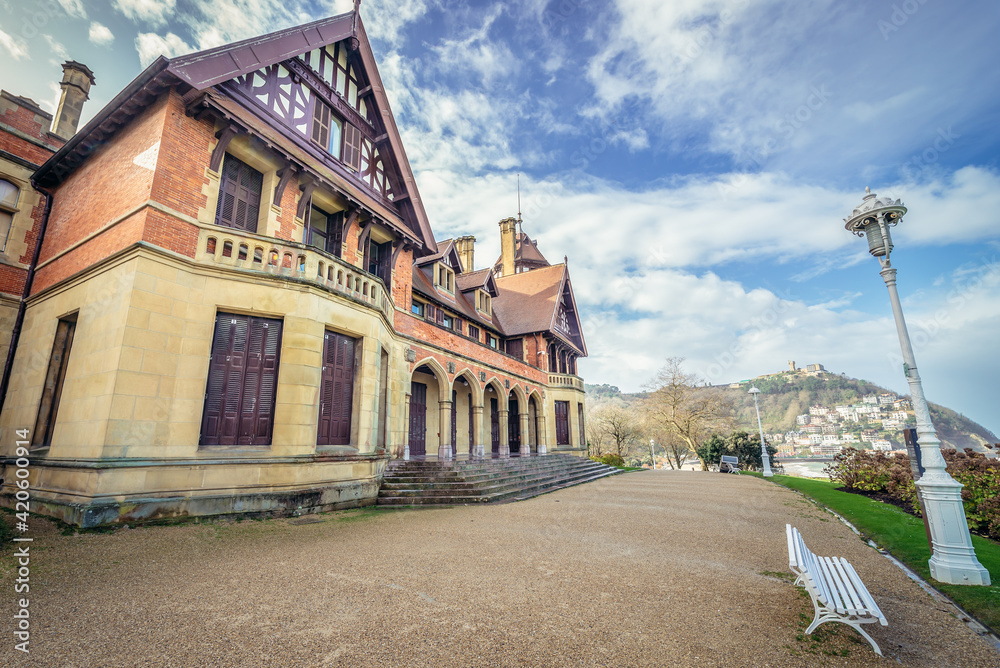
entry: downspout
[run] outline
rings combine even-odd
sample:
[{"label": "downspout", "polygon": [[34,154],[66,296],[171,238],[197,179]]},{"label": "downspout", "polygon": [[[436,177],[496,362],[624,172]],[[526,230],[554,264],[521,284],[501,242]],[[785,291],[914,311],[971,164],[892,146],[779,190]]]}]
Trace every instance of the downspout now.
[{"label": "downspout", "polygon": [[46,202],[40,229],[26,279],[25,284],[12,331],[11,340],[0,383],[0,412],[5,404],[11,375],[14,357],[17,348],[26,310],[26,301],[29,297],[44,238],[48,223],[54,197],[51,193],[39,187],[32,177],[31,184],[35,190],[43,194],[46,198]]}]

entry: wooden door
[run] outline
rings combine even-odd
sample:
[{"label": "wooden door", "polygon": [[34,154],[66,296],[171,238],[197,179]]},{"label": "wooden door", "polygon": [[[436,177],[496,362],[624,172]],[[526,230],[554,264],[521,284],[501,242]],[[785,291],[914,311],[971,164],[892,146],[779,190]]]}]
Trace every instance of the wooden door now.
[{"label": "wooden door", "polygon": [[50,446],[65,378],[70,352],[75,334],[77,315],[58,320],[57,328],[49,363],[42,390],[42,395],[31,442],[33,448],[42,448]]},{"label": "wooden door", "polygon": [[207,384],[200,442],[201,445],[266,445],[270,443],[273,423],[282,322],[277,320],[221,313],[217,317]]},{"label": "wooden door", "polygon": [[453,455],[457,455],[457,392],[453,389],[451,399],[452,404],[451,411],[451,450]]},{"label": "wooden door", "polygon": [[323,445],[345,445],[350,443],[353,400],[353,392],[356,340],[340,334],[326,331],[324,339],[323,364],[321,378],[319,424],[316,444]]},{"label": "wooden door", "polygon": [[555,401],[556,441],[557,445],[569,445],[569,413],[567,401]]},{"label": "wooden door", "polygon": [[469,447],[469,452],[472,453],[472,447],[476,442],[473,437],[474,432],[473,403],[472,393],[468,393],[468,425]]},{"label": "wooden door", "polygon": [[521,442],[520,426],[519,407],[517,399],[511,397],[508,402],[509,406],[508,419],[508,442],[511,451],[519,451]]},{"label": "wooden door", "polygon": [[491,412],[490,416],[491,424],[491,448],[493,453],[499,453],[500,447],[499,411],[497,398],[490,398],[490,404]]},{"label": "wooden door", "polygon": [[422,456],[426,454],[426,399],[427,387],[424,383],[411,382],[410,411],[409,440],[409,451],[411,456]]}]

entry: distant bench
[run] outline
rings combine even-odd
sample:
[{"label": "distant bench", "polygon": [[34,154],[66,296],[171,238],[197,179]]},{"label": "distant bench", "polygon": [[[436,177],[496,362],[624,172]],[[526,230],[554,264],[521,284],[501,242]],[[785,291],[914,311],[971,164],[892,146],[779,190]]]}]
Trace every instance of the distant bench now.
[{"label": "distant bench", "polygon": [[807,548],[799,531],[790,524],[786,524],[790,568],[797,577],[794,584],[804,586],[811,598],[815,611],[815,618],[805,633],[810,634],[821,624],[830,621],[844,623],[856,629],[871,645],[878,655],[883,656],[876,642],[862,629],[860,625],[878,622],[883,626],[888,626],[885,617],[850,563],[840,557],[817,557]]},{"label": "distant bench", "polygon": [[718,470],[723,473],[734,473],[739,475],[740,473],[738,466],[738,457],[726,455],[722,455]]}]

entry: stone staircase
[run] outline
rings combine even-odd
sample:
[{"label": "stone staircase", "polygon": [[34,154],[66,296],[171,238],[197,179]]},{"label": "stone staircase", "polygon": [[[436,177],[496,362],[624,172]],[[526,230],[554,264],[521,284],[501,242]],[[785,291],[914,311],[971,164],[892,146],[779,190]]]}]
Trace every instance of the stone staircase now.
[{"label": "stone staircase", "polygon": [[425,460],[408,461],[400,460],[390,461],[384,473],[377,500],[377,506],[445,505],[468,505],[522,500],[552,491],[620,473],[619,469],[601,464],[585,458],[562,454],[522,456],[447,461]]}]

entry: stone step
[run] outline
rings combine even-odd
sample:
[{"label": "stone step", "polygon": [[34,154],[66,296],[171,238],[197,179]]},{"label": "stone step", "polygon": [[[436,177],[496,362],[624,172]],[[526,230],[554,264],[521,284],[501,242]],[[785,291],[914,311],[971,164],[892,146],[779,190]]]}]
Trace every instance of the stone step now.
[{"label": "stone step", "polygon": [[526,457],[445,461],[392,461],[386,470],[377,500],[377,505],[410,506],[437,505],[466,505],[512,501],[528,498],[554,490],[602,478],[621,471],[590,460],[562,454]]},{"label": "stone step", "polygon": [[572,472],[585,471],[597,471],[604,470],[603,465],[592,466],[583,465],[574,467],[567,465],[504,473],[500,472],[470,475],[462,477],[442,477],[434,475],[420,476],[385,476],[382,485],[382,489],[452,489],[471,489],[488,485],[500,480],[511,481],[516,481],[536,478],[542,475],[564,475]]},{"label": "stone step", "polygon": [[522,500],[530,498],[556,490],[589,482],[620,473],[617,469],[613,469],[609,471],[600,472],[587,476],[579,476],[564,480],[560,482],[520,487],[488,495],[419,496],[380,496],[376,503],[381,506],[420,506],[433,505],[437,506],[460,505],[475,505],[489,503],[497,503]]}]

